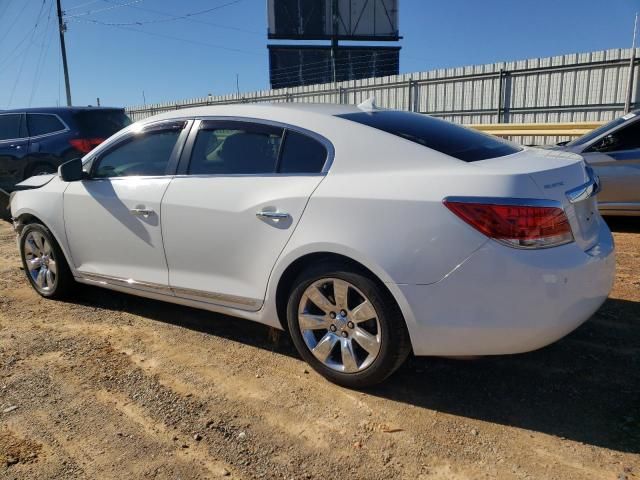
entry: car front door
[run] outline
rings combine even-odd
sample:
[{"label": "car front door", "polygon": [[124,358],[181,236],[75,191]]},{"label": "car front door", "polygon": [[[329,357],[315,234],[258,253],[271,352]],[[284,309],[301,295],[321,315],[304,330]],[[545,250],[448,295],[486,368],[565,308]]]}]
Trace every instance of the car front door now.
[{"label": "car front door", "polygon": [[162,239],[160,203],[177,165],[178,156],[187,134],[188,122],[170,122],[152,125],[139,132],[126,134],[112,145],[100,150],[87,166],[89,171],[87,179],[69,184],[64,194],[64,217],[71,257],[77,274],[86,279],[146,290],[168,292],[168,274]]},{"label": "car front door", "polygon": [[613,210],[620,211],[640,209],[640,120],[637,120],[629,125],[625,125],[612,133],[597,141],[586,149],[582,154],[585,159],[594,169],[601,179],[602,191],[599,196],[599,205],[602,210]]},{"label": "car front door", "polygon": [[28,149],[29,143],[26,132],[25,115],[20,113],[10,113],[6,114],[0,114],[0,189],[7,191],[11,191],[15,184],[23,180],[23,173],[28,154]]},{"label": "car front door", "polygon": [[270,273],[278,256],[285,246],[302,215],[309,197],[322,180],[331,150],[330,144],[312,134],[303,134],[280,126],[225,120],[206,120],[194,125],[176,177],[170,184],[162,203],[162,226],[171,287],[177,296],[247,310],[258,310],[262,305]]}]

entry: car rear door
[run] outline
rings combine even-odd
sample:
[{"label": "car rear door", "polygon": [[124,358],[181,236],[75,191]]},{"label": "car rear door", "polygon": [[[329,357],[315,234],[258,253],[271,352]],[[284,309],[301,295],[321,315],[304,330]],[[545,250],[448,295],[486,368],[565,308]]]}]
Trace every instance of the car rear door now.
[{"label": "car rear door", "polygon": [[308,132],[304,133],[271,124],[223,120],[204,120],[194,125],[176,177],[169,186],[162,203],[162,227],[171,288],[177,296],[247,310],[258,310],[262,305],[270,272],[300,219],[309,197],[322,180],[331,155],[330,144]]},{"label": "car rear door", "polygon": [[64,194],[64,220],[72,260],[78,275],[86,279],[147,290],[169,293],[167,266],[163,248],[161,225],[161,200],[175,172],[178,157],[187,135],[188,121],[156,123],[139,132],[130,132],[105,149],[99,151],[89,164],[89,178],[69,184]]},{"label": "car rear door", "polygon": [[602,191],[599,196],[599,204],[601,209],[620,210],[636,210],[640,208],[640,119],[632,123],[626,124],[588,147],[582,154],[585,159],[594,169],[601,179]]},{"label": "car rear door", "polygon": [[0,188],[7,191],[11,191],[16,184],[24,179],[23,174],[28,155],[28,149],[29,143],[26,132],[25,115],[22,113],[9,113],[5,114],[0,114]]}]

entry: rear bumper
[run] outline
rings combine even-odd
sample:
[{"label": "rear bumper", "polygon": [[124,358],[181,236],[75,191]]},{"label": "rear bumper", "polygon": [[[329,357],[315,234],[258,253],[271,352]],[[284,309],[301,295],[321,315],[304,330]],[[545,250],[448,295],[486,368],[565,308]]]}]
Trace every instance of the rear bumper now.
[{"label": "rear bumper", "polygon": [[428,285],[398,285],[406,301],[405,307],[409,309],[407,322],[415,355],[488,355],[520,353],[537,349],[554,342],[571,332],[589,318],[603,303],[612,288],[615,271],[615,260],[613,239],[607,226],[602,221],[598,243],[585,253],[574,243],[555,248],[531,251],[512,249],[491,241],[486,244],[439,282]]}]

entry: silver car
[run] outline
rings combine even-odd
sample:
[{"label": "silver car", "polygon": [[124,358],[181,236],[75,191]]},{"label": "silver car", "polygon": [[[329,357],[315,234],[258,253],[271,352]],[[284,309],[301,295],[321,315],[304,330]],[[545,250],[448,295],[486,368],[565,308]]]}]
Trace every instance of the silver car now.
[{"label": "silver car", "polygon": [[602,214],[609,215],[621,215],[640,216],[640,109],[614,120],[570,142],[558,145],[553,148],[580,154],[588,164],[592,166],[601,179],[602,190],[599,196],[599,209]]}]

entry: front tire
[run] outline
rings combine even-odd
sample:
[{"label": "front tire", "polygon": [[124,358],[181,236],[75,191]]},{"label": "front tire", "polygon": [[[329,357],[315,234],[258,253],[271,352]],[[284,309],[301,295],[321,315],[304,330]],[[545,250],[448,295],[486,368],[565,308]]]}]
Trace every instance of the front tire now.
[{"label": "front tire", "polygon": [[293,342],[301,356],[311,367],[330,381],[349,388],[364,388],[382,382],[402,364],[411,350],[409,338],[403,316],[389,292],[363,272],[340,263],[313,266],[304,271],[295,281],[287,306],[287,322]]},{"label": "front tire", "polygon": [[57,299],[63,298],[69,294],[74,282],[73,277],[65,258],[58,244],[48,229],[40,224],[35,223],[25,226],[20,235],[19,243],[23,266],[28,280],[36,292],[43,297]]}]

